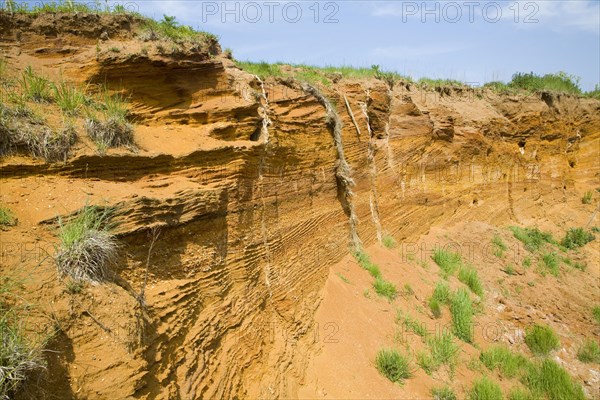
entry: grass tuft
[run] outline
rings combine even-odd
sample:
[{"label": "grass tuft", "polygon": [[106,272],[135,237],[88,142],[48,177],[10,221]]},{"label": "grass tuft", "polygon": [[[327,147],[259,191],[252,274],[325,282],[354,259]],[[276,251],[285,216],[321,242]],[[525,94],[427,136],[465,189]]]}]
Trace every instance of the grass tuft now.
[{"label": "grass tuft", "polygon": [[432,336],[427,338],[426,342],[429,350],[429,354],[423,353],[418,353],[418,365],[428,374],[431,374],[439,369],[443,365],[447,365],[449,368],[452,374],[458,361],[459,347],[454,341],[453,336],[450,332],[444,332],[440,335]]},{"label": "grass tuft", "polygon": [[194,44],[199,44],[205,47],[211,47],[212,43],[218,41],[217,37],[210,33],[195,30],[190,26],[181,24],[177,21],[175,16],[163,15],[162,19],[158,21],[149,18],[144,19],[143,36],[143,40],[165,40],[180,45],[187,43]]},{"label": "grass tuft", "polygon": [[541,363],[530,365],[521,381],[536,395],[535,398],[540,398],[543,396],[551,400],[562,400],[566,399],[573,400],[584,400],[585,398],[583,391],[580,385],[574,381],[570,375],[558,364],[554,361],[549,359],[544,359]]},{"label": "grass tuft", "polygon": [[48,162],[61,161],[65,161],[69,156],[71,148],[77,139],[77,134],[75,130],[72,126],[66,126],[62,131],[56,132],[51,131],[49,128],[43,127],[35,129],[22,130],[18,132],[16,140],[17,144],[28,149],[29,153],[34,157],[43,159]]},{"label": "grass tuft", "polygon": [[22,91],[27,98],[36,102],[52,101],[50,81],[36,74],[29,65],[22,73],[20,81]]},{"label": "grass tuft", "polygon": [[596,322],[596,323],[600,325],[600,306],[594,306],[592,309],[592,315]]},{"label": "grass tuft", "polygon": [[496,257],[501,258],[505,255],[504,254],[508,248],[506,244],[505,244],[500,236],[496,234],[492,239],[492,243],[494,248],[493,252]]},{"label": "grass tuft", "polygon": [[86,95],[74,85],[62,81],[57,84],[52,85],[54,97],[56,103],[64,114],[70,116],[74,116],[78,115],[81,109],[85,106],[88,101]]},{"label": "grass tuft", "polygon": [[247,72],[258,77],[263,80],[269,77],[276,77],[283,76],[283,72],[281,70],[280,64],[271,64],[264,61],[255,63],[256,62],[242,61],[237,61],[236,63],[238,67]]},{"label": "grass tuft", "polygon": [[9,208],[5,206],[0,204],[0,225],[3,226],[12,226],[16,225],[17,220],[13,213]]},{"label": "grass tuft", "polygon": [[560,271],[559,265],[560,261],[556,253],[554,252],[549,252],[544,254],[543,253],[542,260],[543,266],[554,276],[558,276]]},{"label": "grass tuft", "polygon": [[116,258],[118,247],[114,237],[110,232],[112,226],[110,222],[111,209],[101,210],[97,207],[85,205],[71,220],[64,223],[59,219],[59,231],[60,247],[57,252],[56,258],[57,268],[60,276],[68,276],[75,281],[99,282],[107,278],[108,267]]},{"label": "grass tuft", "polygon": [[336,275],[344,282],[348,284],[351,284],[350,280],[342,274],[339,272],[337,272]]},{"label": "grass tuft", "polygon": [[525,389],[518,387],[511,389],[510,394],[509,392],[508,400],[537,400],[535,396],[529,391]]},{"label": "grass tuft", "polygon": [[449,286],[444,282],[438,282],[435,288],[432,296],[429,301],[429,306],[435,318],[439,318],[441,315],[441,305],[445,304],[449,304],[451,300],[451,294]]},{"label": "grass tuft", "polygon": [[584,229],[579,227],[580,228],[570,228],[567,232],[564,238],[562,239],[561,244],[568,249],[575,249],[581,247],[594,240],[594,236],[593,233],[589,232]]},{"label": "grass tuft", "polygon": [[532,352],[537,355],[548,355],[551,351],[559,348],[560,346],[559,338],[551,328],[545,325],[534,324],[534,325],[526,330],[525,342]]},{"label": "grass tuft", "polygon": [[513,226],[510,228],[515,238],[522,242],[527,250],[531,252],[537,251],[543,244],[547,243],[552,244],[557,244],[550,233],[544,232],[536,228],[524,228]]},{"label": "grass tuft", "polygon": [[415,319],[408,313],[404,314],[401,310],[397,310],[396,319],[396,323],[402,325],[404,330],[412,332],[423,338],[428,336],[428,332],[424,323],[422,323]]},{"label": "grass tuft", "polygon": [[380,277],[379,277],[374,280],[373,287],[376,293],[381,296],[387,298],[390,302],[394,300],[398,295],[398,291],[395,285],[391,282],[387,281]]},{"label": "grass tuft", "polygon": [[592,203],[593,193],[592,191],[587,191],[583,196],[581,200],[582,202],[582,204],[590,204]]},{"label": "grass tuft", "polygon": [[356,260],[363,269],[367,270],[372,277],[376,278],[381,278],[381,272],[379,268],[376,264],[372,263],[368,254],[361,250],[359,250],[353,254]]},{"label": "grass tuft", "polygon": [[458,276],[459,281],[467,285],[471,290],[471,291],[479,296],[483,296],[483,287],[477,272],[474,268],[470,267],[463,266],[460,270]]},{"label": "grass tuft", "polygon": [[502,400],[503,398],[502,392],[500,387],[498,384],[485,376],[475,381],[474,381],[473,385],[468,394],[468,400]]},{"label": "grass tuft", "polygon": [[509,378],[516,377],[520,370],[528,365],[528,360],[523,355],[511,352],[505,345],[500,345],[491,348],[481,353],[480,358],[481,362],[490,370],[498,369],[501,374]]},{"label": "grass tuft", "polygon": [[403,383],[404,380],[410,378],[412,374],[410,363],[407,357],[394,349],[381,349],[377,354],[375,361],[376,366],[380,373],[394,383]]},{"label": "grass tuft", "polygon": [[431,393],[433,397],[434,400],[457,400],[457,397],[455,393],[450,387],[446,386],[445,387],[437,388],[432,388]]},{"label": "grass tuft", "polygon": [[133,146],[134,142],[133,128],[131,124],[121,122],[117,120],[111,119],[104,121],[93,119],[87,119],[85,125],[86,131],[89,136],[96,145],[100,153],[104,154],[108,148]]},{"label": "grass tuft", "polygon": [[585,363],[595,363],[600,364],[600,346],[596,340],[586,339],[585,341],[578,350],[577,354],[577,358],[581,361]]},{"label": "grass tuft", "polygon": [[0,399],[11,399],[19,390],[26,379],[34,373],[46,368],[42,353],[43,342],[35,342],[27,338],[23,313],[14,306],[9,298],[13,297],[14,283],[10,278],[3,277],[0,283],[0,338],[1,342],[0,351]]},{"label": "grass tuft", "polygon": [[382,243],[386,248],[391,249],[395,247],[396,247],[396,242],[392,236],[388,235],[384,235],[382,239]]},{"label": "grass tuft", "polygon": [[435,263],[447,274],[452,275],[462,264],[462,260],[460,254],[455,253],[444,249],[435,250],[432,258]]},{"label": "grass tuft", "polygon": [[452,323],[454,332],[458,338],[468,343],[471,343],[473,338],[472,328],[473,320],[473,309],[471,300],[467,291],[463,289],[459,289],[452,297],[451,305]]}]

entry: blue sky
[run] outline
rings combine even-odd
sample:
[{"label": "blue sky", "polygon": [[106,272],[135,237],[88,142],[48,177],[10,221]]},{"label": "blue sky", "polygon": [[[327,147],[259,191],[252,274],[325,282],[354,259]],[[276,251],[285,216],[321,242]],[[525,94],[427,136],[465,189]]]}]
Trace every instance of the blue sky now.
[{"label": "blue sky", "polygon": [[534,72],[541,74],[562,71],[581,77],[581,88],[590,90],[600,83],[600,1],[577,0],[561,1],[398,1],[282,1],[258,0],[254,1],[146,0],[122,1],[147,16],[161,18],[164,14],[177,16],[177,20],[198,29],[209,31],[219,36],[222,46],[231,48],[235,57],[241,60],[299,63],[323,66],[344,64],[369,67],[374,64],[413,77],[452,78],[476,84],[494,80],[508,81],[514,72]]}]

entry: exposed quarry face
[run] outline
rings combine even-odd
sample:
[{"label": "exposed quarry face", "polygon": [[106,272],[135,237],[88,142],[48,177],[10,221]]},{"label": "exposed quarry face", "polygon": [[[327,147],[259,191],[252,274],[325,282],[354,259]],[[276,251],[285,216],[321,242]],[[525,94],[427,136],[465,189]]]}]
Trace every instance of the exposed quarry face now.
[{"label": "exposed quarry face", "polygon": [[[319,396],[330,378],[318,385],[319,368],[338,369],[318,356],[330,352],[316,334],[328,320],[363,330],[355,338],[387,335],[369,323],[392,321],[394,307],[383,301],[370,312],[392,311],[369,322],[363,308],[362,272],[347,256],[358,245],[374,249],[376,259],[402,267],[383,266],[399,282],[419,282],[408,260],[385,254],[377,245],[387,234],[400,243],[437,240],[431,232],[444,236],[444,229],[475,242],[492,227],[541,224],[551,231],[588,223],[592,209],[575,206],[584,191],[597,187],[600,131],[600,101],[559,94],[502,95],[486,90],[458,88],[423,88],[411,83],[388,84],[377,79],[343,79],[319,89],[281,78],[260,79],[237,68],[232,61],[219,55],[214,43],[209,51],[186,50],[164,55],[131,33],[136,21],[126,17],[88,22],[61,16],[16,21],[1,13],[1,50],[10,67],[21,70],[29,65],[51,77],[62,75],[79,84],[103,83],[129,97],[137,149],[115,149],[100,157],[83,137],[67,162],[45,163],[19,154],[3,158],[0,167],[2,200],[16,212],[20,224],[2,232],[2,272],[27,277],[25,298],[35,305],[35,318],[40,327],[55,323],[61,330],[50,344],[48,381],[30,392],[63,398],[115,399],[286,398]],[[84,294],[67,295],[45,250],[54,253],[56,218],[70,215],[87,203],[116,207],[117,232],[121,249],[112,282],[88,287]],[[598,302],[597,270],[588,277],[562,281],[578,285],[579,297],[591,296]],[[356,296],[343,297],[335,271],[356,277]],[[387,382],[381,396],[429,394],[415,385],[402,389]],[[356,369],[339,368],[341,374],[374,369],[367,359],[354,358]],[[376,392],[360,379],[351,396],[363,397]],[[564,322],[579,320],[586,311],[574,306]],[[582,322],[572,329],[582,333],[591,322]],[[138,299],[147,272],[144,304]],[[341,342],[349,351],[362,343]],[[589,249],[590,267],[598,251]],[[106,31],[109,39],[98,39]]]}]

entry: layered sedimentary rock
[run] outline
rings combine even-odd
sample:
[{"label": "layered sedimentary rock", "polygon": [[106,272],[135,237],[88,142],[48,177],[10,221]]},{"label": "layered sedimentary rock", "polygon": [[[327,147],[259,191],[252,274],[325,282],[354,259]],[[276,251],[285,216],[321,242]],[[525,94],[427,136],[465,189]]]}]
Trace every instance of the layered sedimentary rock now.
[{"label": "layered sedimentary rock", "polygon": [[[20,227],[2,233],[2,241],[56,243],[52,222],[56,217],[68,215],[88,202],[116,207],[116,231],[122,244],[115,282],[89,289],[92,296],[68,303],[50,261],[22,263],[24,270],[43,269],[30,283],[30,298],[42,301],[42,310],[55,312],[65,328],[52,344],[60,353],[53,355],[50,383],[42,389],[66,398],[262,398],[295,397],[316,339],[313,319],[329,267],[352,249],[353,228],[344,199],[351,199],[357,237],[366,246],[388,232],[399,240],[418,236],[439,220],[481,220],[499,224],[520,223],[542,211],[540,205],[560,203],[563,192],[597,181],[600,131],[600,101],[547,93],[514,97],[476,89],[424,89],[409,83],[388,84],[374,79],[344,79],[318,90],[338,110],[344,156],[355,183],[348,198],[335,175],[340,161],[332,126],[321,100],[296,81],[272,78],[263,81],[237,68],[231,60],[206,53],[162,54],[142,51],[143,44],[131,34],[113,35],[98,53],[95,40],[78,42],[76,52],[61,51],[70,41],[52,40],[52,51],[37,51],[26,36],[3,26],[2,49],[10,65],[21,68],[33,62],[49,75],[63,73],[81,84],[106,82],[110,88],[126,94],[131,101],[137,151],[115,150],[102,157],[82,145],[66,163],[46,164],[21,157],[7,157],[0,166],[3,199],[14,208],[21,221]],[[149,266],[144,308],[136,299]],[[35,28],[35,38],[72,34]],[[3,258],[3,269],[13,266],[19,255],[12,252]],[[63,323],[69,307],[79,310],[78,317]],[[124,49],[117,54],[102,50],[117,43]],[[88,318],[91,313],[109,332]],[[347,100],[357,128],[345,104]]]}]

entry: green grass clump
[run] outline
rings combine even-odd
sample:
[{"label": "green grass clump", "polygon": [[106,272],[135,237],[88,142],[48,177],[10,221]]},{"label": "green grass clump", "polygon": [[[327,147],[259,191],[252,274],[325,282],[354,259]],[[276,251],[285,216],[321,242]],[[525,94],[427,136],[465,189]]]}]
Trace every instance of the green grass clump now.
[{"label": "green grass clump", "polygon": [[385,247],[389,249],[396,247],[396,242],[392,236],[388,235],[384,235],[382,239],[382,242]]},{"label": "green grass clump", "polygon": [[460,270],[458,276],[459,281],[467,285],[471,290],[471,291],[479,296],[483,296],[483,287],[479,278],[477,272],[474,268],[463,266]]},{"label": "green grass clump", "polygon": [[457,400],[457,397],[455,393],[450,387],[446,386],[445,387],[437,388],[432,388],[431,393],[433,397],[434,400]]},{"label": "green grass clump", "polygon": [[553,350],[560,348],[560,342],[558,337],[554,331],[548,326],[544,325],[535,324],[526,330],[525,342],[532,352],[537,355],[548,355]]},{"label": "green grass clump", "polygon": [[351,283],[348,278],[347,278],[342,274],[338,272],[335,274],[344,282],[348,284],[350,284]]},{"label": "green grass clump", "polygon": [[12,226],[16,224],[16,219],[13,212],[7,207],[3,205],[0,204],[0,225],[5,226]]},{"label": "green grass clump", "polygon": [[80,110],[89,102],[86,96],[83,92],[73,85],[62,81],[57,84],[51,85],[54,93],[54,100],[64,114],[71,116],[79,115]]},{"label": "green grass clump", "polygon": [[372,263],[368,254],[361,250],[359,250],[353,254],[355,258],[361,267],[367,271],[368,271],[371,276],[375,278],[381,278],[381,272],[379,268],[376,264]]},{"label": "green grass clump", "polygon": [[377,294],[388,299],[389,301],[393,301],[397,297],[398,291],[395,285],[392,283],[380,277],[375,279],[373,286],[374,289]]},{"label": "green grass clump", "polygon": [[468,400],[502,400],[503,398],[502,392],[500,387],[498,384],[485,376],[473,382],[473,385],[468,394]]},{"label": "green grass clump", "polygon": [[451,294],[449,286],[444,282],[438,282],[435,287],[434,292],[432,296],[429,300],[429,306],[435,318],[439,318],[441,315],[441,306],[444,304],[450,304]]},{"label": "green grass clump", "polygon": [[531,266],[532,262],[531,257],[527,256],[523,259],[523,260],[522,264],[524,268],[529,268]]},{"label": "green grass clump", "polygon": [[463,289],[459,289],[452,297],[451,305],[452,323],[453,329],[456,336],[467,343],[471,343],[473,338],[472,326],[473,322],[473,308],[471,300],[467,291]]},{"label": "green grass clump", "polygon": [[504,254],[508,248],[507,246],[499,235],[494,235],[492,242],[494,248],[493,252],[496,257],[501,258],[505,255]]},{"label": "green grass clump", "polygon": [[562,239],[561,244],[568,249],[575,249],[581,247],[594,240],[594,236],[593,233],[589,232],[582,228],[570,228],[567,232],[564,238]]},{"label": "green grass clump", "polygon": [[64,223],[60,219],[58,236],[60,240],[60,245],[56,257],[57,268],[60,276],[69,276],[75,281],[81,281],[98,282],[103,280],[107,277],[109,264],[115,261],[118,247],[114,237],[110,231],[112,227],[110,220],[112,210],[108,209],[101,210],[97,207],[85,206],[70,220]]},{"label": "green grass clump", "polygon": [[[97,97],[99,101],[97,105],[97,111],[92,111],[86,108],[87,114],[85,124],[85,128],[88,135],[96,145],[100,154],[104,154],[108,148],[119,147],[134,147],[134,130],[132,125],[128,122],[127,117],[129,110],[129,105],[126,97],[119,93],[111,94],[106,87],[103,87]],[[87,98],[84,95],[84,99],[78,101],[88,102]]]},{"label": "green grass clump", "polygon": [[26,330],[24,319],[26,315],[24,310],[14,305],[14,289],[18,284],[7,276],[0,278],[0,338],[1,342],[0,351],[0,399],[12,399],[28,377],[46,367],[42,353],[42,349],[45,343],[39,340],[35,341],[31,339]]},{"label": "green grass clump", "polygon": [[579,270],[583,272],[585,272],[587,268],[587,264],[582,262],[575,262],[573,265],[574,268]]},{"label": "green grass clump", "polygon": [[20,81],[22,91],[26,98],[36,102],[52,101],[51,89],[51,85],[48,80],[36,74],[30,66],[27,66],[23,72]]},{"label": "green grass clump", "polygon": [[584,400],[585,398],[583,391],[580,385],[574,381],[570,375],[558,364],[554,361],[549,359],[544,359],[541,363],[530,365],[525,374],[521,380],[536,396],[534,397],[539,398],[543,396],[551,400],[562,400],[566,399],[573,400]]},{"label": "green grass clump", "polygon": [[425,337],[429,335],[426,327],[424,323],[422,323],[415,319],[408,313],[404,314],[401,310],[397,310],[396,323],[402,325],[404,330],[412,332],[416,334],[421,337]]},{"label": "green grass clump", "polygon": [[449,79],[435,79],[423,77],[418,80],[419,85],[424,85],[432,87],[445,87],[447,86],[462,87],[467,85],[465,83],[457,80]]},{"label": "green grass clump", "polygon": [[104,88],[100,94],[100,100],[102,104],[102,108],[101,111],[104,116],[106,120],[115,120],[121,122],[126,122],[129,111],[129,105],[127,97],[120,93],[115,93],[113,94],[109,93],[108,89]]},{"label": "green grass clump", "polygon": [[484,88],[488,88],[500,93],[511,92],[511,88],[505,83],[500,81],[490,81],[492,82],[488,82],[483,85]]},{"label": "green grass clump", "polygon": [[593,98],[599,100],[600,100],[600,85],[596,84],[594,90],[586,92],[584,95],[589,98]]},{"label": "green grass clump", "polygon": [[394,349],[382,349],[376,354],[375,364],[380,373],[394,383],[403,383],[404,380],[410,378],[412,374],[410,363],[407,357]]},{"label": "green grass clump", "polygon": [[510,228],[515,238],[522,242],[527,250],[533,252],[538,250],[544,243],[554,244],[556,243],[551,234],[540,230],[537,228],[523,228],[514,226]]},{"label": "green grass clump", "polygon": [[320,87],[325,86],[329,86],[331,83],[327,77],[323,73],[319,68],[312,66],[300,64],[293,64],[294,70],[290,75],[299,80],[305,82],[307,82],[314,86]]},{"label": "green grass clump", "polygon": [[443,365],[447,365],[449,368],[452,374],[458,361],[459,347],[454,341],[453,335],[448,332],[443,332],[442,334],[428,337],[426,341],[429,351],[429,353],[418,353],[418,364],[427,374],[431,374],[439,369]]},{"label": "green grass clump", "polygon": [[174,16],[163,15],[163,19],[157,21],[148,18],[144,19],[143,29],[147,32],[147,38],[155,40],[158,39],[171,41],[178,44],[182,44],[186,42],[195,43],[205,43],[219,40],[216,36],[207,32],[197,31],[190,26],[181,24],[178,22]]},{"label": "green grass clump", "polygon": [[324,73],[333,74],[340,74],[344,78],[372,78],[375,76],[375,72],[373,68],[361,67],[357,67],[346,65],[340,66],[330,66],[322,67],[321,69]]},{"label": "green grass clump", "polygon": [[594,320],[595,318],[596,323],[600,325],[600,306],[596,306],[592,308],[592,313]]},{"label": "green grass clump", "polygon": [[451,300],[452,295],[449,287],[447,283],[442,281],[441,281],[437,283],[432,296],[434,298],[443,304],[449,304]]},{"label": "green grass clump", "polygon": [[99,13],[104,12],[109,13],[108,8],[104,9],[101,7],[99,2],[95,3],[80,3],[75,1],[65,0],[37,3],[30,9],[28,4],[24,2],[18,4],[12,0],[6,2],[16,5],[10,8],[15,12],[22,13],[27,13],[35,15],[39,14],[50,13]]},{"label": "green grass clump", "polygon": [[485,366],[490,370],[498,369],[503,375],[509,378],[516,377],[520,370],[528,365],[528,360],[523,355],[511,352],[505,345],[500,345],[491,348],[485,351],[480,354],[480,359]]},{"label": "green grass clump", "polygon": [[516,275],[516,271],[513,266],[512,264],[508,264],[505,268],[504,271],[507,275],[512,275],[510,276]]},{"label": "green grass clump", "polygon": [[585,363],[596,363],[600,364],[600,346],[597,341],[591,339],[587,339],[581,346],[578,350],[577,354],[577,358],[581,361]]},{"label": "green grass clump", "polygon": [[127,121],[127,117],[129,110],[129,106],[126,98],[121,94],[109,94],[108,90],[104,88],[100,95],[101,103],[100,118],[91,112],[86,119],[85,126],[88,135],[96,145],[100,153],[104,154],[108,148],[119,147],[134,147],[134,130],[132,125]]},{"label": "green grass clump", "polygon": [[593,192],[591,191],[587,191],[583,196],[581,200],[582,202],[582,204],[591,204],[592,202]]},{"label": "green grass clump", "polygon": [[543,266],[554,276],[558,276],[560,271],[559,265],[560,261],[556,253],[552,252],[548,252],[548,253],[543,254],[542,259]]},{"label": "green grass clump", "polygon": [[283,76],[283,72],[281,70],[281,64],[278,63],[274,64],[268,63],[264,61],[260,62],[238,61],[236,63],[238,67],[249,73],[257,76],[263,80],[269,77],[278,77]]},{"label": "green grass clump", "polygon": [[511,390],[508,397],[508,400],[537,400],[535,396],[529,391],[525,389],[517,387],[512,389]]},{"label": "green grass clump", "polygon": [[447,274],[452,275],[462,264],[462,259],[460,254],[445,250],[444,248],[435,250],[432,258],[435,263]]},{"label": "green grass clump", "polygon": [[560,92],[580,95],[582,92],[579,86],[579,78],[561,71],[562,72],[547,74],[542,76],[532,73],[517,73],[513,74],[512,79],[507,86],[524,90],[531,92],[546,91]]},{"label": "green grass clump", "polygon": [[441,309],[441,305],[439,301],[433,297],[429,299],[428,304],[430,309],[432,313],[435,318],[440,318],[442,313]]},{"label": "green grass clump", "polygon": [[85,287],[84,283],[80,281],[69,280],[66,284],[66,289],[65,287],[66,292],[73,295],[76,294],[82,293]]}]

